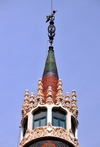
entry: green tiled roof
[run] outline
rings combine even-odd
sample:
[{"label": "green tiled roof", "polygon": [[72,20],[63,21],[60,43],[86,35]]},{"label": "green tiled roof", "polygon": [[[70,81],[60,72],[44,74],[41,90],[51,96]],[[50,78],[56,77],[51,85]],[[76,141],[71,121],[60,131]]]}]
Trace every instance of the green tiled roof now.
[{"label": "green tiled roof", "polygon": [[44,70],[43,75],[43,77],[49,75],[55,75],[53,76],[58,77],[58,73],[55,59],[54,53],[53,46],[50,46],[48,51],[48,55],[46,61]]}]

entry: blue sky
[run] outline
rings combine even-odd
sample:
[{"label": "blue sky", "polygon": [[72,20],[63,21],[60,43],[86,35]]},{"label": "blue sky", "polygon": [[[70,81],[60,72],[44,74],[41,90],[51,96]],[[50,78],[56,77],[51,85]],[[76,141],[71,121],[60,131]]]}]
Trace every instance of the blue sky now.
[{"label": "blue sky", "polygon": [[[48,41],[47,30],[46,15],[49,15],[51,11],[50,8],[50,0],[0,0],[0,95],[1,99],[0,106],[0,147],[17,147],[19,142],[19,129],[21,117],[21,110],[23,102],[23,98],[25,89],[29,89],[30,92],[34,92],[36,96],[38,79],[42,77],[42,75],[49,45]],[[100,126],[100,114],[99,116],[100,108],[100,97],[99,93],[100,85],[100,0],[53,0],[53,9],[57,10],[55,22],[56,28],[56,34],[54,42],[55,53],[59,76],[63,82],[64,96],[66,92],[70,92],[70,96],[72,90],[75,89],[77,93],[78,104],[79,108],[79,142],[81,147],[94,147],[100,145]]]}]

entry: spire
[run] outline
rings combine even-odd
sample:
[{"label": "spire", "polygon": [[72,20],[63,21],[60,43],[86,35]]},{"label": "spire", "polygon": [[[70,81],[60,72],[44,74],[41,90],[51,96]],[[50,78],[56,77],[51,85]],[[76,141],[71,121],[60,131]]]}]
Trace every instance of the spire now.
[{"label": "spire", "polygon": [[50,76],[55,75],[53,76],[58,77],[58,73],[55,59],[54,53],[53,46],[50,46],[48,51],[48,55],[46,61],[44,70],[43,74],[43,78],[44,77],[48,75],[52,75]]},{"label": "spire", "polygon": [[52,15],[46,16],[47,21],[46,19],[46,22],[49,22],[48,31],[49,42],[50,44],[47,57],[44,70],[42,78],[43,87],[44,101],[43,99],[44,103],[47,101],[48,89],[50,86],[52,90],[52,100],[55,104],[56,102],[57,87],[59,76],[58,78],[58,74],[55,58],[54,53],[53,46],[52,46],[55,34],[56,26],[55,28],[54,23],[55,18],[54,16],[56,12],[57,11],[54,11],[50,14]]},{"label": "spire", "polygon": [[50,85],[52,88],[52,96],[53,94],[52,98],[55,103],[56,101],[57,87],[59,76],[58,78],[58,74],[55,58],[54,53],[53,46],[50,46],[49,48],[47,57],[44,70],[42,78],[43,87],[44,101],[45,102],[46,102],[47,96],[47,90]]}]

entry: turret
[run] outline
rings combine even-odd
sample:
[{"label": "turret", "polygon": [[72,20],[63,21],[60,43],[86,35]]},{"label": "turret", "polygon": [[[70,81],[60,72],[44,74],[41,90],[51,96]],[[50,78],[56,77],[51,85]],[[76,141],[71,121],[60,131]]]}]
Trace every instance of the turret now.
[{"label": "turret", "polygon": [[47,21],[45,22],[49,22],[48,32],[49,40],[50,44],[47,57],[45,64],[45,65],[42,78],[38,80],[37,93],[35,98],[34,93],[29,93],[28,89],[25,91],[24,98],[24,103],[22,107],[22,118],[21,123],[22,129],[21,134],[21,138],[20,142],[19,147],[67,147],[79,147],[78,138],[78,107],[76,103],[77,102],[76,95],[76,91],[74,90],[72,91],[71,98],[69,93],[67,91],[64,97],[64,93],[63,95],[62,81],[63,80],[59,79],[57,67],[55,58],[54,53],[54,47],[52,46],[55,34],[54,17],[54,15],[56,11],[52,11],[54,12],[49,16],[47,16]]}]

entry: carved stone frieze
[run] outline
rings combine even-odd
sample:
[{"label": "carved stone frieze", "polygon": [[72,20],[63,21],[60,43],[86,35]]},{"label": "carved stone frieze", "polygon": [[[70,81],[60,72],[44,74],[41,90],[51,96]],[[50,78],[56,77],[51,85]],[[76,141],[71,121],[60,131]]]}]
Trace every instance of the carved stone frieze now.
[{"label": "carved stone frieze", "polygon": [[50,124],[52,123],[48,123],[48,125],[43,127],[38,127],[31,131],[29,130],[27,130],[27,132],[25,136],[22,140],[19,146],[20,147],[22,147],[29,142],[37,138],[49,136],[61,138],[71,143],[76,147],[79,147],[78,140],[71,134],[71,130],[67,130],[61,127],[55,127]]}]

